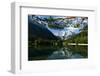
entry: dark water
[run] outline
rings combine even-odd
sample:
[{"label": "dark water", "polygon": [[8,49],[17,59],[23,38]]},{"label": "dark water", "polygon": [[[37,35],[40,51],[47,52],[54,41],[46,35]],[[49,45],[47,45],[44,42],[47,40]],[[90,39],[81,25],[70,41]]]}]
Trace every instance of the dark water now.
[{"label": "dark water", "polygon": [[48,46],[42,47],[44,46],[39,47],[41,46],[31,47],[29,47],[28,50],[28,59],[29,61],[38,60],[48,60],[63,59],[77,59],[84,58],[88,58],[88,46],[75,46],[69,45],[71,46],[62,47],[58,47]]}]

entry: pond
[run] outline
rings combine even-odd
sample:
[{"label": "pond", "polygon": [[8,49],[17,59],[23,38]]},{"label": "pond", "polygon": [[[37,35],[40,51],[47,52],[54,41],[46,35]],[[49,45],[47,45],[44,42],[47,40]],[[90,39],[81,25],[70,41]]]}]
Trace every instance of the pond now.
[{"label": "pond", "polygon": [[29,47],[28,50],[28,59],[29,61],[40,60],[52,60],[67,59],[79,59],[88,58],[88,46],[87,45],[83,46],[85,45],[69,45],[71,46],[60,47],[62,46],[57,47],[59,46],[56,47],[52,46],[39,46]]}]

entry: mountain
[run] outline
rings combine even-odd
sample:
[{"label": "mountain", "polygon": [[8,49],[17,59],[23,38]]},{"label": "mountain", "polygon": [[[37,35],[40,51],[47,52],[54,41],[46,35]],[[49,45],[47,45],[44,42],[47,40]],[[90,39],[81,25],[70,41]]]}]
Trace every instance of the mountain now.
[{"label": "mountain", "polygon": [[[83,32],[81,31],[88,30],[87,28],[88,24],[88,19],[84,17],[85,18],[77,17],[69,19],[63,18],[64,19],[60,18],[61,19],[57,18],[59,19],[53,19],[53,17],[46,19],[41,16],[39,16],[29,15],[28,18],[28,31],[29,39],[35,40],[36,39],[52,40],[57,40],[59,39],[66,40],[72,37],[73,38],[76,34],[76,36],[80,35],[78,34]],[[58,29],[58,26],[63,26],[63,28],[61,28],[59,27]]]},{"label": "mountain", "polygon": [[67,38],[67,42],[72,43],[86,43],[87,45],[88,41],[88,31],[83,31],[79,33],[79,34],[71,36],[68,40]]},{"label": "mountain", "polygon": [[57,37],[49,30],[41,24],[36,21],[32,20],[32,17],[30,16],[28,16],[28,36],[30,41],[30,39],[33,40],[37,39],[50,40],[57,40],[59,38]]}]

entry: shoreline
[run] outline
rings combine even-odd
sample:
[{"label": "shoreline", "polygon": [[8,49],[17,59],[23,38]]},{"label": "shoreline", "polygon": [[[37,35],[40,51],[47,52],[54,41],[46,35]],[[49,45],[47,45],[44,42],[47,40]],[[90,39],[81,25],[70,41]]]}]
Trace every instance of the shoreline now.
[{"label": "shoreline", "polygon": [[80,43],[68,43],[68,45],[83,45],[88,46],[88,44]]}]

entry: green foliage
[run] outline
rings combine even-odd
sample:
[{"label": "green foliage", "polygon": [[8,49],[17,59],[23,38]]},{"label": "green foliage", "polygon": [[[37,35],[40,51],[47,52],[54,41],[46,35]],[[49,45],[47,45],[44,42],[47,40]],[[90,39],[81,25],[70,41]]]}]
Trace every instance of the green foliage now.
[{"label": "green foliage", "polygon": [[88,36],[87,31],[84,31],[80,33],[79,34],[72,37],[67,40],[67,42],[74,43],[86,43],[87,45],[88,41]]},{"label": "green foliage", "polygon": [[49,26],[48,24],[49,28],[61,29],[65,28],[64,27],[59,25],[49,24]]},{"label": "green foliage", "polygon": [[75,26],[74,24],[74,28],[79,28],[80,26],[80,24],[76,24]]},{"label": "green foliage", "polygon": [[49,22],[52,22],[56,20],[51,16],[47,19]]}]

